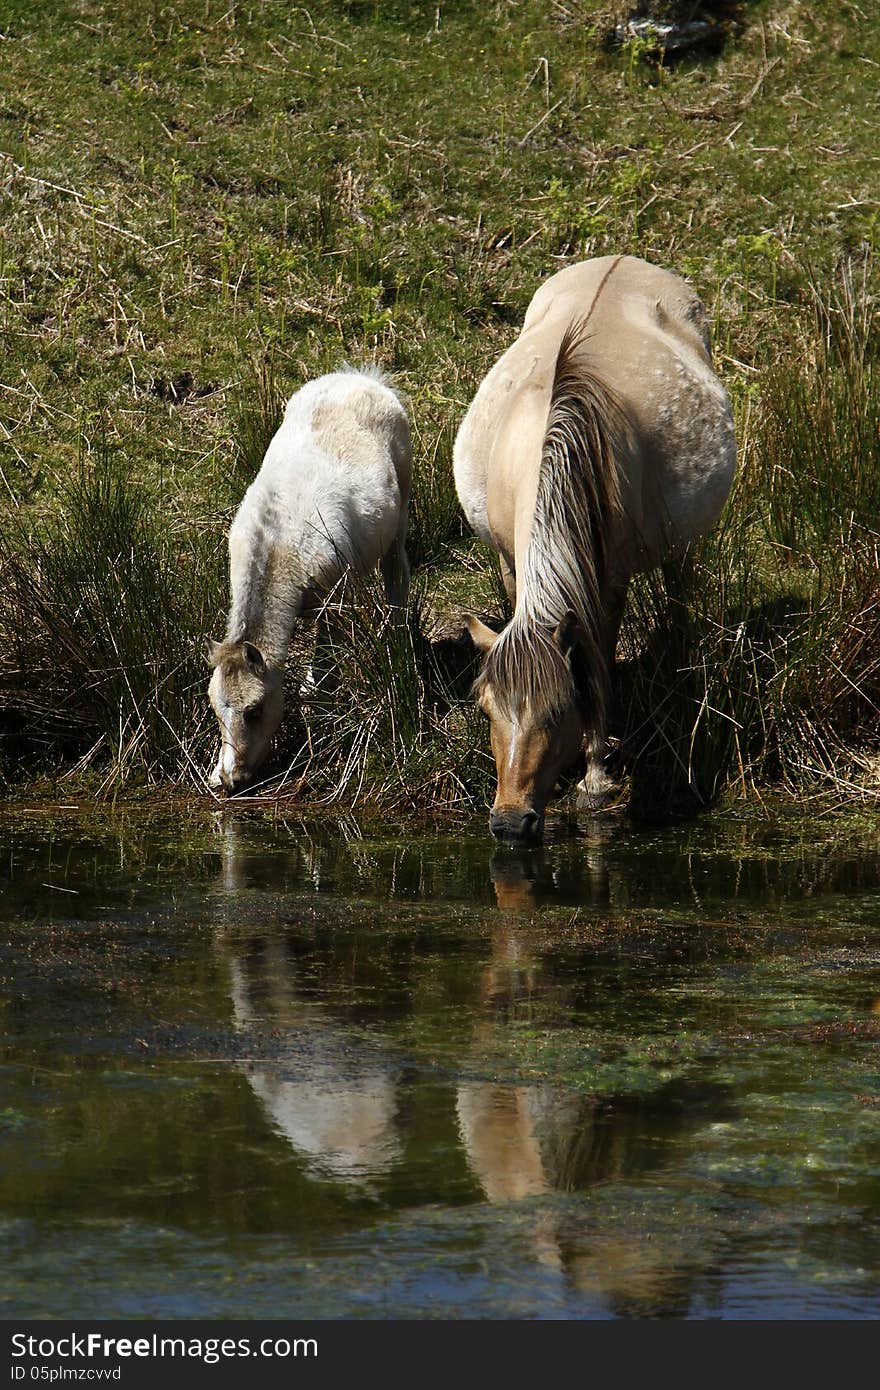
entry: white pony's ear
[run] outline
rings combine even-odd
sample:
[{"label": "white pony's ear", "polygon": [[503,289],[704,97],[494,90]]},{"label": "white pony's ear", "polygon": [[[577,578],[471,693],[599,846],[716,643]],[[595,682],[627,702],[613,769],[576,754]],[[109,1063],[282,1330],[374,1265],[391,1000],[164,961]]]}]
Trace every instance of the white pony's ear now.
[{"label": "white pony's ear", "polygon": [[206,639],[204,647],[204,658],[208,665],[213,669],[217,665],[222,644],[211,639]]},{"label": "white pony's ear", "polygon": [[465,625],[477,650],[487,655],[498,640],[498,634],[490,628],[474,615],[468,614],[464,616]]},{"label": "white pony's ear", "polygon": [[265,674],[265,661],[262,653],[254,644],[247,642],[243,642],[243,648],[244,658],[249,668],[254,675],[261,676]]},{"label": "white pony's ear", "polygon": [[565,655],[569,654],[574,647],[583,637],[583,629],[577,616],[573,611],[569,610],[555,628],[553,636],[555,641]]}]

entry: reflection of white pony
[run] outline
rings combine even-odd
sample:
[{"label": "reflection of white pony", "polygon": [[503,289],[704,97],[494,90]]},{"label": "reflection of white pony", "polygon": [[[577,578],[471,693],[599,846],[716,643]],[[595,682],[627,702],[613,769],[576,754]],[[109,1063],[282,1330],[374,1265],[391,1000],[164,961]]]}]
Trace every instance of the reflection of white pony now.
[{"label": "reflection of white pony", "polygon": [[397,1126],[397,1073],[382,1059],[362,1050],[320,1009],[297,998],[291,968],[276,938],[267,938],[263,955],[254,960],[228,946],[235,1024],[244,1030],[268,1026],[285,1036],[287,1057],[250,1062],[243,1067],[249,1084],[275,1126],[318,1175],[362,1186],[386,1174],[400,1157],[401,1144]]},{"label": "reflection of white pony", "polygon": [[[273,1126],[303,1158],[314,1176],[366,1188],[391,1170],[403,1152],[398,1119],[399,1065],[384,1052],[365,1047],[320,1006],[300,993],[294,964],[287,952],[280,923],[260,934],[256,942],[241,934],[242,895],[248,888],[252,870],[259,871],[260,859],[250,860],[241,825],[225,817],[220,828],[221,877],[219,882],[217,947],[228,969],[235,1026],[244,1037],[268,1030],[279,1040],[278,1056],[240,1062],[241,1070]],[[290,847],[318,891],[322,880],[320,863],[306,837],[299,837]]]},{"label": "reflection of white pony", "polygon": [[320,604],[348,568],[362,574],[380,564],[389,602],[398,606],[405,601],[409,574],[404,546],[411,472],[411,443],[407,414],[397,395],[378,372],[345,370],[309,382],[289,400],[281,426],[270,443],[258,475],[244,497],[228,536],[232,598],[224,642],[210,644],[209,658],[213,671],[208,694],[220,727],[223,747],[210,784],[233,792],[247,786],[266,754],[283,715],[283,673],[295,620]]}]

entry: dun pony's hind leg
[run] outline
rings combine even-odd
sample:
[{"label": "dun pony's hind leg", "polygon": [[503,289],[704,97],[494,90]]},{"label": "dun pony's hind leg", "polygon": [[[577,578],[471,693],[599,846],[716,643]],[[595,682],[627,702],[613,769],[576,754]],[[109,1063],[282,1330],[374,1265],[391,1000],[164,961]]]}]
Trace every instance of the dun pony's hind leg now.
[{"label": "dun pony's hind leg", "polygon": [[[591,811],[599,810],[616,795],[619,788],[619,780],[610,774],[607,765],[607,743],[603,729],[587,737],[585,744],[586,772],[577,789],[577,804],[580,809]],[[606,602],[605,640],[608,669],[608,694],[611,699],[613,692],[613,674],[617,643],[623,615],[628,584],[626,580],[613,589]]]}]

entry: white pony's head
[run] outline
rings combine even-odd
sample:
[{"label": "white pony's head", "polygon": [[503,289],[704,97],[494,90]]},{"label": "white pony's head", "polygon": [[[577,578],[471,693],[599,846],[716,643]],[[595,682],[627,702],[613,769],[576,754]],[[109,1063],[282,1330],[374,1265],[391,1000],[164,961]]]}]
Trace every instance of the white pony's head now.
[{"label": "white pony's head", "polygon": [[242,790],[252,782],[255,772],[264,760],[282,719],[284,704],[282,672],[268,665],[261,651],[249,641],[208,643],[208,660],[213,669],[209,687],[209,699],[219,724],[222,744],[218,762],[209,780],[212,787],[222,787],[231,794]]}]

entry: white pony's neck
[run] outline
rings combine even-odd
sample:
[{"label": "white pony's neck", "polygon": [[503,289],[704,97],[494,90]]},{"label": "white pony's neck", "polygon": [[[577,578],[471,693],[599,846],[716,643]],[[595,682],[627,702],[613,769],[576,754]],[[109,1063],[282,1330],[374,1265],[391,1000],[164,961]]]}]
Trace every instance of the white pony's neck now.
[{"label": "white pony's neck", "polygon": [[294,627],[303,605],[304,589],[294,572],[294,563],[290,551],[278,545],[251,548],[246,563],[236,564],[237,552],[231,558],[231,571],[233,600],[229,616],[226,640],[235,643],[249,641],[259,648],[268,664],[280,669],[284,667]]}]

